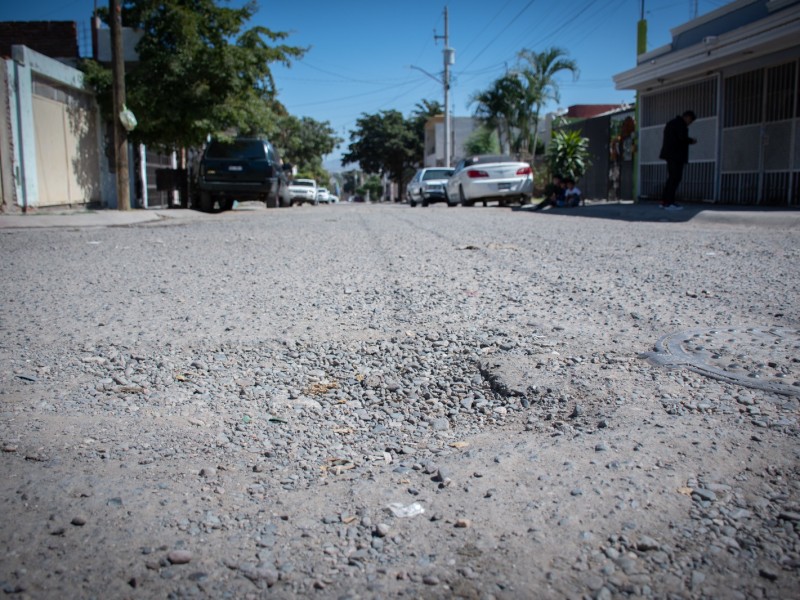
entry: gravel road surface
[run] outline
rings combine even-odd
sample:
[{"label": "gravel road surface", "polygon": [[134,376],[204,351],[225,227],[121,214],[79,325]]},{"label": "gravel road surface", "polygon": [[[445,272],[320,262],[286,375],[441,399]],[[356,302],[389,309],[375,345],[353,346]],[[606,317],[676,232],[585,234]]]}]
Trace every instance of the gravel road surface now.
[{"label": "gravel road surface", "polygon": [[800,587],[800,230],[786,223],[747,224],[731,219],[629,221],[523,210],[344,204],[276,210],[242,209],[204,219],[159,221],[129,227],[0,230],[0,470],[0,588],[10,598],[722,598],[797,598]]}]

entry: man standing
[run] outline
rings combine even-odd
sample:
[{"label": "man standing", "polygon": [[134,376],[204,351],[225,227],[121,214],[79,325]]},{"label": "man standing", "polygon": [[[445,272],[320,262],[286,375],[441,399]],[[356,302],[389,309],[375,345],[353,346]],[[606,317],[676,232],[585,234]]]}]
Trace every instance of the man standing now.
[{"label": "man standing", "polygon": [[689,137],[688,127],[697,119],[693,111],[687,110],[681,116],[677,116],[666,124],[663,134],[663,142],[659,157],[667,162],[668,177],[665,185],[661,203],[661,207],[670,210],[679,210],[683,208],[675,203],[675,193],[682,179],[684,165],[688,163],[689,145],[696,143],[696,139]]}]

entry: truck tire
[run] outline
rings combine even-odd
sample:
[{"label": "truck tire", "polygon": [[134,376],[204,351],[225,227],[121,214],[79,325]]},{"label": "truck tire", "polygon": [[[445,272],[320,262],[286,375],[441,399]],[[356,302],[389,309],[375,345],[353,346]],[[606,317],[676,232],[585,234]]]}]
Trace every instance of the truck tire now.
[{"label": "truck tire", "polygon": [[212,212],[213,204],[213,199],[210,192],[205,191],[201,191],[199,195],[199,200],[198,209],[203,212]]}]

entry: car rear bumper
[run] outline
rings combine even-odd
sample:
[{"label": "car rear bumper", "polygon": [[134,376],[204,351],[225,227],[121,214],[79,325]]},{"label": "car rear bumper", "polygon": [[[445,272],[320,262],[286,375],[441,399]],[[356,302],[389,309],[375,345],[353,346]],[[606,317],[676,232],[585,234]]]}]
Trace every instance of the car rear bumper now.
[{"label": "car rear bumper", "polygon": [[277,178],[270,178],[264,181],[257,182],[209,181],[201,179],[198,183],[198,187],[200,191],[216,195],[236,198],[237,199],[264,199],[264,197],[275,193],[277,186]]},{"label": "car rear bumper", "polygon": [[497,198],[518,197],[523,195],[530,196],[533,190],[532,178],[515,178],[513,179],[491,179],[487,180],[477,179],[472,179],[463,184],[464,194],[470,200],[485,198]]}]

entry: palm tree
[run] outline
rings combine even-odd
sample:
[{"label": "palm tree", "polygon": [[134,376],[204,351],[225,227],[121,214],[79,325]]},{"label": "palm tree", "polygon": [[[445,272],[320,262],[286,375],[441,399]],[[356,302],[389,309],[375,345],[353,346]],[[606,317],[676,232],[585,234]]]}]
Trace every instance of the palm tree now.
[{"label": "palm tree", "polygon": [[559,72],[568,71],[572,73],[573,80],[577,79],[579,72],[576,62],[568,57],[567,52],[559,48],[552,47],[540,52],[536,52],[526,49],[521,50],[518,55],[521,64],[519,73],[525,83],[526,97],[525,113],[517,124],[520,134],[520,148],[535,150],[538,139],[538,130],[539,118],[542,108],[551,100],[557,103],[561,100],[556,76]]},{"label": "palm tree", "polygon": [[516,125],[520,103],[524,90],[519,79],[515,75],[507,74],[494,81],[489,88],[473,95],[469,102],[476,105],[474,116],[483,122],[485,126],[498,132],[498,138],[501,151],[506,151],[513,146],[512,128]]}]

